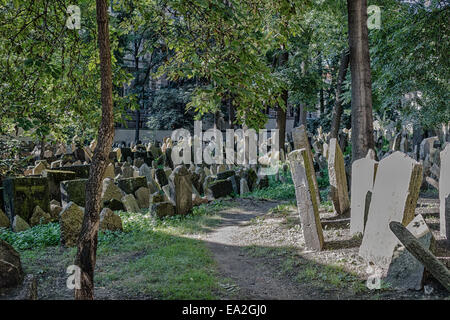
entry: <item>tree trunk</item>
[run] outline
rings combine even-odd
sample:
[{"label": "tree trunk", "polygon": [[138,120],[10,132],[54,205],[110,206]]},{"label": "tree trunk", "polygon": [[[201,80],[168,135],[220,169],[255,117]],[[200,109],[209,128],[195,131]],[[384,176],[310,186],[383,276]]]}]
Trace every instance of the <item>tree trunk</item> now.
[{"label": "tree trunk", "polygon": [[300,103],[299,110],[299,126],[302,125],[307,126],[307,112],[306,105],[304,103]]},{"label": "tree trunk", "polygon": [[45,137],[42,137],[40,140],[40,160],[44,160],[45,148]]},{"label": "tree trunk", "polygon": [[227,100],[229,116],[229,127],[230,129],[234,129],[235,125],[235,117],[236,119],[235,113],[235,109],[233,105],[233,101],[232,98],[228,98]]},{"label": "tree trunk", "polygon": [[[137,42],[137,40],[135,40],[135,52],[134,50],[135,62],[136,75],[135,84],[135,88],[136,90],[139,83],[140,83],[139,70],[139,52],[140,42]],[[140,136],[140,115],[141,117],[140,108],[140,104],[139,107],[136,111],[135,132],[135,143],[137,144],[139,140]]]},{"label": "tree trunk", "polygon": [[336,90],[336,96],[334,110],[333,108],[332,121],[330,134],[330,138],[338,138],[338,135],[340,126],[341,118],[343,111],[342,103],[340,97],[342,90],[342,85],[345,80],[349,64],[349,53],[347,49],[342,52],[337,85]]},{"label": "tree trunk", "polygon": [[82,228],[78,242],[78,249],[75,263],[81,270],[81,288],[75,288],[75,299],[80,300],[94,299],[94,272],[96,261],[96,256],[99,224],[100,196],[103,175],[104,175],[108,161],[110,149],[114,138],[114,125],[112,91],[112,78],[108,15],[108,0],[96,0],[96,5],[98,32],[98,39],[100,58],[101,86],[102,118],[98,133],[98,143],[95,149],[90,170],[90,173],[86,188],[86,201],[84,218]]},{"label": "tree trunk", "polygon": [[320,51],[319,50],[317,65],[318,63],[318,69],[320,80],[320,90],[319,107],[319,111],[321,117],[324,113],[324,99],[323,80],[323,76],[322,59],[322,55]]},{"label": "tree trunk", "polygon": [[418,241],[410,231],[403,226],[400,222],[393,221],[388,225],[392,231],[409,252],[432,274],[434,278],[440,282],[449,292],[450,290],[450,272],[445,265],[441,262],[426,248]]},{"label": "tree trunk", "polygon": [[[282,95],[282,99],[285,103],[285,107],[278,106],[277,111],[277,128],[279,131],[279,146],[280,150],[285,150],[286,123],[286,118],[288,102],[288,90],[283,90]],[[284,50],[280,55],[278,61],[279,66],[283,66],[287,65],[289,57],[288,51]]]},{"label": "tree trunk", "polygon": [[300,120],[300,104],[295,110],[294,122],[293,127],[295,128],[299,126]]},{"label": "tree trunk", "polygon": [[372,103],[372,90],[369,49],[367,19],[367,0],[348,0],[348,19],[350,58],[351,73],[352,79],[352,162],[365,157],[369,149],[374,149],[373,126]]}]

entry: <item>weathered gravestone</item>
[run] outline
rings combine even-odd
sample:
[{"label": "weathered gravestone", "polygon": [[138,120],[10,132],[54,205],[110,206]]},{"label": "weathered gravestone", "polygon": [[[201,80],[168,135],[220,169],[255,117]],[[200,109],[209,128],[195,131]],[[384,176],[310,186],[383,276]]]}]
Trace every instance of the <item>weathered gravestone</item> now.
[{"label": "weathered gravestone", "polygon": [[[309,153],[308,158],[309,163],[307,167],[314,168],[313,157],[312,151],[309,143],[306,129],[304,125],[301,125],[293,130],[292,134],[294,142],[294,149],[296,150],[305,149]],[[312,178],[312,185],[315,190],[314,194],[316,198],[316,202],[320,204],[320,195],[317,180],[315,174]]]},{"label": "weathered gravestone", "polygon": [[60,225],[61,235],[61,245],[68,247],[73,247],[77,245],[78,238],[81,231],[83,220],[84,214],[83,209],[73,202],[69,202],[65,207],[61,213],[59,221]]},{"label": "weathered gravestone", "polygon": [[48,170],[44,171],[43,176],[47,178],[49,187],[50,197],[51,200],[55,200],[60,201],[61,199],[61,194],[60,183],[64,181],[67,181],[76,179],[76,175],[75,172],[70,171],[52,170]]},{"label": "weathered gravestone", "polygon": [[136,199],[138,204],[141,209],[145,209],[149,208],[150,193],[149,189],[145,187],[140,187],[135,193]]},{"label": "weathered gravestone", "polygon": [[123,228],[122,221],[119,215],[115,214],[112,210],[108,208],[105,208],[101,211],[100,216],[100,230],[121,231],[123,231]]},{"label": "weathered gravestone", "polygon": [[[424,267],[403,245],[399,245],[395,250],[393,256],[392,261],[389,267],[386,279],[385,279],[393,288],[401,290],[421,290],[423,285]],[[433,237],[429,229],[421,215],[417,215],[408,225],[407,228],[419,241],[422,245],[428,249],[431,247]]]},{"label": "weathered gravestone", "polygon": [[333,138],[330,141],[328,163],[329,182],[330,181],[332,199],[335,210],[337,214],[344,214],[350,207],[350,202],[348,192],[348,188],[346,175],[345,168],[344,158],[341,150],[337,142],[337,139]]},{"label": "weathered gravestone", "polygon": [[229,180],[216,180],[209,185],[207,189],[208,197],[211,198],[216,199],[230,195],[233,193],[233,186],[231,181]]},{"label": "weathered gravestone", "polygon": [[0,208],[0,228],[9,228],[11,224],[9,219],[4,212]]},{"label": "weathered gravestone", "polygon": [[68,171],[75,172],[77,180],[78,179],[89,179],[90,165],[73,165],[71,166],[67,166],[59,168],[59,170],[64,171]]},{"label": "weathered gravestone", "polygon": [[86,189],[87,179],[78,179],[74,180],[64,181],[60,183],[61,197],[61,202],[63,207],[67,206],[71,202],[73,202],[79,206],[84,207],[86,199]]},{"label": "weathered gravestone", "polygon": [[3,193],[5,204],[5,210],[8,217],[11,222],[13,221],[15,215],[19,215],[24,221],[29,222],[35,207],[40,206],[44,211],[48,212],[50,199],[48,182],[47,178],[33,177],[26,177],[24,178],[10,178],[3,180]]},{"label": "weathered gravestone", "polygon": [[118,183],[118,187],[127,194],[134,194],[139,188],[143,187],[147,187],[147,181],[146,177],[136,177],[132,178],[120,179],[116,182]]},{"label": "weathered gravestone", "polygon": [[184,165],[178,165],[174,170],[169,179],[173,182],[174,196],[175,203],[176,207],[176,213],[180,215],[184,215],[188,213],[192,208],[192,183],[190,178],[190,174]]},{"label": "weathered gravestone", "polygon": [[395,152],[386,158],[380,161],[377,172],[366,225],[362,242],[359,253],[367,262],[372,262],[382,268],[387,268],[390,264],[395,246],[398,244],[398,240],[389,228],[390,221],[397,221],[407,225],[413,220],[422,180],[422,167],[417,161],[400,152]]},{"label": "weathered gravestone", "polygon": [[162,187],[168,184],[168,180],[165,172],[164,169],[159,168],[155,170],[155,179],[158,184],[162,190]]},{"label": "weathered gravestone", "polygon": [[39,206],[35,206],[37,207],[34,209],[32,217],[30,219],[30,223],[31,227],[33,227],[40,224],[47,224],[51,222],[52,220],[50,214],[41,209]]},{"label": "weathered gravestone", "polygon": [[19,253],[8,243],[0,239],[0,289],[16,287],[23,281],[24,275],[22,268],[20,257]]},{"label": "weathered gravestone", "polygon": [[318,251],[322,250],[324,241],[323,238],[323,233],[319,215],[317,197],[315,193],[316,189],[314,185],[315,173],[310,160],[310,152],[306,149],[292,151],[288,156],[295,189],[298,210],[300,217],[303,233],[305,241],[305,245],[308,250],[314,250]]},{"label": "weathered gravestone", "polygon": [[367,157],[354,161],[352,165],[351,204],[350,235],[354,235],[359,233],[363,234],[367,220],[368,208],[369,210],[378,164],[368,153]]},{"label": "weathered gravestone", "polygon": [[113,179],[107,178],[103,180],[101,197],[102,203],[104,203],[113,199],[120,201],[124,195],[124,192],[116,185],[115,184]]},{"label": "weathered gravestone", "polygon": [[450,240],[450,142],[440,154],[440,160],[441,164],[440,168],[439,187],[440,211],[440,229],[441,235],[445,237]]},{"label": "weathered gravestone", "polygon": [[140,211],[139,205],[138,204],[133,194],[126,194],[121,200],[127,212],[130,212],[135,213]]}]

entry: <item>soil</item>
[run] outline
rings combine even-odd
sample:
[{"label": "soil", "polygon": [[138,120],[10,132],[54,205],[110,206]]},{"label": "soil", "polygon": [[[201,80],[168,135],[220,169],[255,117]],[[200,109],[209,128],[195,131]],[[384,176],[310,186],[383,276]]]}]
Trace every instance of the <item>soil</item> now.
[{"label": "soil", "polygon": [[[280,202],[245,199],[237,199],[232,207],[221,212],[223,222],[215,231],[201,237],[212,252],[220,273],[223,277],[231,280],[231,284],[226,288],[229,292],[224,299],[339,299],[444,299],[450,297],[444,288],[427,274],[425,276],[425,290],[400,292],[387,288],[380,290],[354,290],[345,279],[339,282],[338,287],[318,279],[299,280],[299,276],[312,269],[320,272],[328,270],[327,266],[338,266],[342,273],[350,275],[352,283],[364,286],[369,274],[367,274],[367,265],[358,254],[361,238],[349,237],[349,216],[337,216],[323,208],[320,213],[324,234],[325,246],[322,252],[306,252],[299,219],[295,208],[279,213],[272,210],[278,206]],[[450,248],[447,241],[439,235],[439,204],[438,199],[421,198],[418,204],[416,214],[422,213],[436,240],[435,254],[444,262],[450,259]],[[291,265],[286,268],[286,262],[290,259]]]}]

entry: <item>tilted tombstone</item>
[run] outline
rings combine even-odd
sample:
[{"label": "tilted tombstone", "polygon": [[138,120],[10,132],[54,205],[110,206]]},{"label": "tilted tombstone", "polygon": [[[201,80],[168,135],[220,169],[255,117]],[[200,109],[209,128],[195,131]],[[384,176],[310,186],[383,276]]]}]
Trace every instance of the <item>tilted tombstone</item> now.
[{"label": "tilted tombstone", "polygon": [[[310,162],[309,166],[310,168],[314,168],[313,157],[307,134],[306,129],[304,125],[301,125],[293,130],[292,134],[294,142],[294,149],[297,150],[302,149],[306,149],[309,154],[308,158]],[[320,195],[317,180],[315,174],[314,174],[312,178],[312,180],[313,186],[315,190],[315,194],[317,203],[320,203]]]},{"label": "tilted tombstone", "polygon": [[[394,288],[398,290],[421,290],[423,286],[424,268],[423,264],[418,261],[402,244],[395,249],[392,260],[387,273],[386,281]],[[425,248],[430,249],[433,240],[433,236],[423,218],[422,215],[417,215],[407,226],[407,228],[419,241]]]},{"label": "tilted tombstone", "polygon": [[315,196],[316,189],[313,183],[313,178],[315,178],[315,173],[311,164],[310,152],[306,149],[292,151],[288,156],[295,189],[298,210],[300,217],[306,248],[310,250],[314,250],[318,251],[322,250],[324,241],[323,238],[323,233],[318,210],[318,204],[316,194]]},{"label": "tilted tombstone", "polygon": [[445,238],[450,239],[450,142],[440,154],[440,163],[441,161],[439,184],[440,213],[440,229],[441,235],[447,237]]},{"label": "tilted tombstone", "polygon": [[382,268],[387,268],[390,264],[395,246],[398,244],[398,240],[389,228],[389,222],[394,221],[400,222],[406,226],[413,220],[422,180],[422,167],[417,161],[400,152],[396,152],[379,162],[374,188],[363,238],[359,253],[366,261],[371,262]]},{"label": "tilted tombstone", "polygon": [[333,138],[330,141],[328,163],[329,180],[330,182],[332,199],[335,210],[338,214],[344,214],[350,207],[350,202],[348,192],[347,178],[346,175],[344,159],[342,152],[337,142],[337,139]]},{"label": "tilted tombstone", "polygon": [[350,231],[350,235],[354,235],[359,233],[363,234],[364,232],[365,225],[367,221],[368,208],[370,207],[371,197],[373,190],[378,164],[370,155],[370,152],[366,157],[353,162],[352,167],[351,199],[351,210]]}]

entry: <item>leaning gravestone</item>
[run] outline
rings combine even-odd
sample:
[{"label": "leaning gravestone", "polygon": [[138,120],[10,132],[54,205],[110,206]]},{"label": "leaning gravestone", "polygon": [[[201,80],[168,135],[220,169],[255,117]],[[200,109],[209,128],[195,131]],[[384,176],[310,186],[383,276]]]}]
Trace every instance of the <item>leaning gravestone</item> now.
[{"label": "leaning gravestone", "polygon": [[[310,162],[308,166],[311,168],[314,168],[313,160],[313,156],[309,142],[306,129],[304,125],[301,125],[293,130],[292,134],[294,142],[294,149],[298,150],[301,149],[306,149],[309,154],[308,156],[309,162]],[[312,186],[314,187],[315,191],[316,200],[319,205],[320,203],[320,195],[317,180],[315,174],[312,178]]]},{"label": "leaning gravestone", "polygon": [[363,234],[364,232],[365,225],[367,221],[368,208],[370,207],[370,201],[375,180],[378,164],[368,153],[367,157],[354,161],[352,165],[351,204],[350,235],[354,235],[359,233]]},{"label": "leaning gravestone", "polygon": [[169,180],[173,181],[174,196],[175,200],[176,208],[176,213],[180,215],[184,215],[188,213],[192,208],[192,184],[189,172],[184,165],[180,165],[176,167],[171,175]]},{"label": "leaning gravestone", "polygon": [[310,152],[306,149],[292,151],[288,156],[295,189],[298,210],[300,217],[303,233],[305,241],[305,245],[308,250],[314,250],[318,251],[322,250],[324,241],[322,228],[319,215],[317,197],[315,193],[316,189],[313,182],[315,177],[315,173],[313,168],[311,165]]},{"label": "leaning gravestone", "polygon": [[332,138],[330,141],[328,162],[328,166],[329,178],[331,189],[331,193],[334,207],[337,214],[344,214],[350,207],[350,202],[348,192],[348,188],[345,167],[344,159],[343,155],[336,138]]},{"label": "leaning gravestone", "polygon": [[124,195],[123,191],[116,185],[115,184],[113,179],[107,178],[103,180],[101,197],[102,203],[114,199],[120,201]]},{"label": "leaning gravestone", "polygon": [[372,262],[382,268],[387,268],[390,264],[395,246],[398,244],[398,240],[389,228],[390,221],[397,221],[406,225],[413,220],[422,180],[422,168],[419,163],[401,152],[395,152],[386,158],[380,161],[378,168],[366,225],[362,242],[359,253],[367,262]]},{"label": "leaning gravestone", "polygon": [[5,210],[8,217],[11,222],[13,221],[15,215],[19,215],[24,221],[29,222],[35,207],[40,206],[44,211],[49,212],[49,190],[47,178],[31,177],[26,177],[24,178],[10,178],[3,180],[3,191]]},{"label": "leaning gravestone", "polygon": [[440,169],[439,188],[440,210],[440,229],[441,235],[450,240],[450,144],[447,144],[444,150],[440,154],[440,160],[441,164]]},{"label": "leaning gravestone", "polygon": [[72,247],[76,246],[78,239],[82,226],[84,214],[83,209],[73,202],[70,202],[63,210],[60,215],[59,224],[60,222],[61,238],[61,244],[66,247]]},{"label": "leaning gravestone", "polygon": [[[392,260],[392,262],[389,267],[386,279],[387,282],[393,287],[400,290],[421,290],[423,285],[424,267],[402,244],[395,249]],[[407,228],[418,240],[422,245],[428,249],[431,248],[433,237],[429,229],[421,215],[417,215],[408,225]]]},{"label": "leaning gravestone", "polygon": [[9,228],[10,226],[10,222],[8,218],[4,212],[0,209],[0,228]]},{"label": "leaning gravestone", "polygon": [[136,199],[138,204],[141,209],[148,209],[149,207],[150,193],[149,189],[145,187],[140,187],[135,193]]}]

